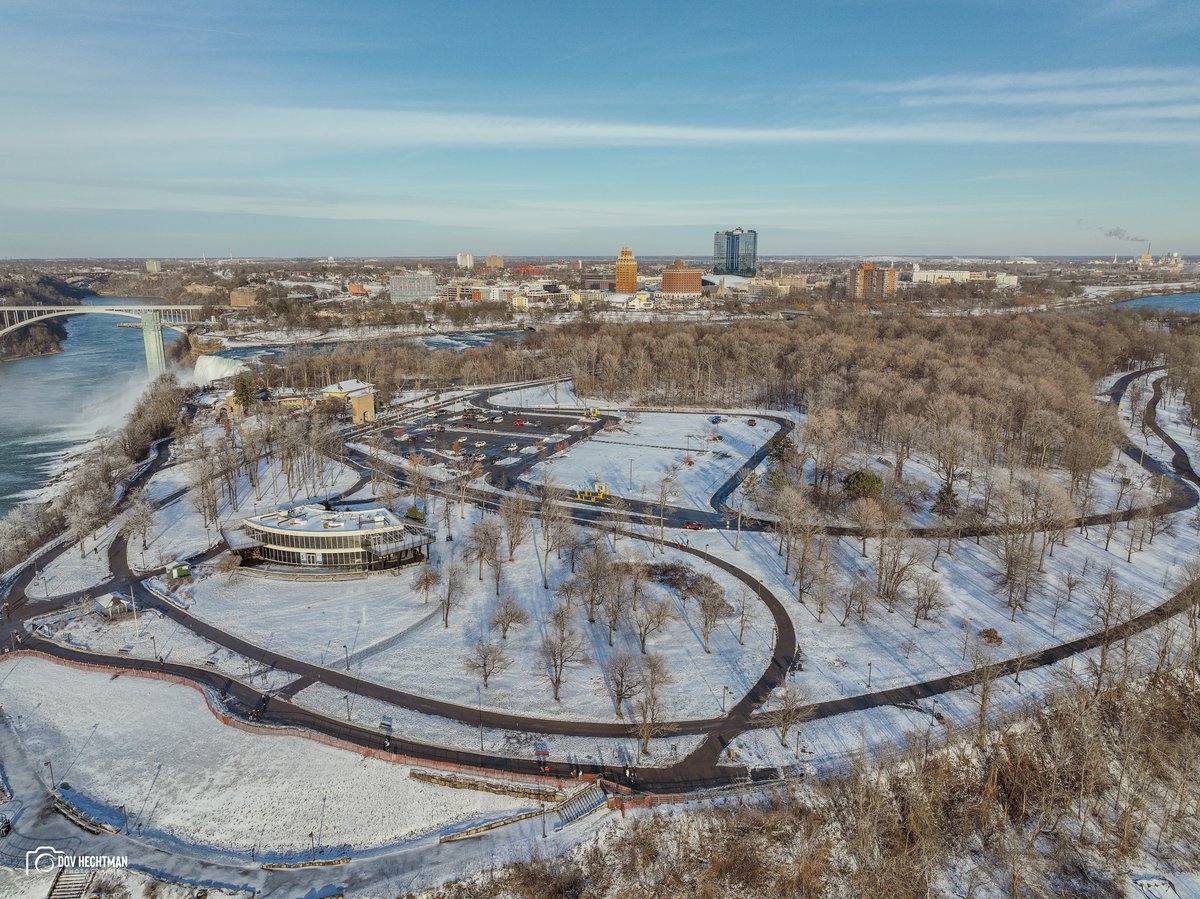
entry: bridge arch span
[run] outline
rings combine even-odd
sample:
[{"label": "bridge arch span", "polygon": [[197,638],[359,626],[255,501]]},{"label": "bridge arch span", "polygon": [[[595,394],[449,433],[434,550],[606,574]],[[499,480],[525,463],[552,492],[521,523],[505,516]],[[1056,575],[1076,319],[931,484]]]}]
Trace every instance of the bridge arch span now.
[{"label": "bridge arch span", "polygon": [[82,314],[105,314],[140,320],[142,327],[147,363],[151,378],[166,372],[165,351],[162,339],[162,328],[166,327],[182,332],[187,330],[186,326],[196,322],[201,306],[90,304],[74,306],[0,306],[0,338],[42,321]]}]

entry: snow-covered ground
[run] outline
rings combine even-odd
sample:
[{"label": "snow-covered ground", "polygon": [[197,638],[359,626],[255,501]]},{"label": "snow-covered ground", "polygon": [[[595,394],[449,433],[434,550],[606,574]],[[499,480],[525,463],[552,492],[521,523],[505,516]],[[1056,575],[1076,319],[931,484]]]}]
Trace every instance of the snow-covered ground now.
[{"label": "snow-covered ground", "polygon": [[[482,729],[483,750],[488,754],[533,760],[535,744],[543,744],[551,761],[573,764],[597,764],[609,766],[666,766],[681,760],[698,747],[704,737],[695,735],[655,738],[650,741],[650,755],[641,754],[638,741],[633,738],[599,738],[530,733],[488,727]],[[475,725],[413,711],[370,698],[353,695],[324,684],[316,684],[299,692],[294,699],[297,704],[334,718],[346,720],[348,710],[351,722],[370,728],[378,727],[386,716],[392,720],[392,734],[429,744],[468,751],[479,751],[482,731]],[[458,697],[466,705],[471,705],[470,696]]]},{"label": "snow-covered ground", "polygon": [[80,671],[33,658],[0,661],[6,715],[30,757],[54,761],[56,778],[71,785],[62,791],[94,817],[119,826],[124,804],[133,828],[144,840],[183,848],[198,844],[247,855],[255,847],[259,858],[307,853],[313,830],[319,856],[338,857],[353,849],[375,848],[503,817],[530,807],[530,802],[482,792],[449,789],[410,779],[407,767],[333,748],[292,734],[254,734],[223,725],[206,706],[203,695],[189,687],[126,676],[113,679],[108,674]]},{"label": "snow-covered ground", "polygon": [[108,579],[111,573],[108,558],[108,547],[125,522],[125,516],[121,514],[84,541],[82,558],[79,543],[72,543],[56,558],[43,568],[30,585],[27,594],[38,598],[60,595],[85,590]]},{"label": "snow-covered ground", "polygon": [[569,490],[589,488],[596,482],[607,483],[614,494],[656,503],[661,485],[667,479],[668,505],[707,510],[713,493],[738,470],[745,461],[779,429],[769,420],[739,415],[721,416],[723,422],[715,424],[703,413],[642,412],[627,414],[621,424],[574,446],[533,467],[522,479],[541,484],[549,470],[554,481]]},{"label": "snow-covered ground", "polygon": [[[554,703],[538,653],[550,613],[558,603],[554,588],[570,575],[568,561],[551,556],[550,590],[542,589],[540,533],[535,526],[532,538],[518,547],[515,560],[502,566],[500,597],[511,595],[530,613],[530,624],[512,629],[506,642],[487,625],[497,597],[489,568],[480,582],[477,565],[468,566],[447,628],[443,628],[439,604],[445,584],[432,587],[429,605],[415,583],[422,565],[362,578],[332,581],[295,581],[250,574],[212,574],[183,589],[191,613],[277,653],[344,670],[347,655],[354,675],[404,691],[471,705],[479,678],[465,670],[464,659],[478,639],[502,643],[512,666],[494,676],[482,698],[484,709],[568,720],[617,720],[602,664],[620,649],[639,654],[638,640],[624,621],[610,649],[604,622],[588,625],[580,600],[576,600],[573,623],[585,639],[588,661],[567,666],[560,702]],[[748,604],[745,645],[738,645],[738,619],[732,615],[722,619],[711,638],[711,653],[705,653],[695,603],[681,603],[665,588],[653,584],[648,591],[669,599],[678,617],[648,640],[648,649],[665,656],[674,681],[662,694],[672,720],[719,715],[725,686],[739,698],[758,679],[769,660],[772,623],[766,608],[754,600]],[[470,522],[487,513],[471,509],[465,522],[454,518],[456,541],[435,543],[433,565],[442,571],[461,556],[462,539]],[[652,561],[684,561],[718,581],[732,605],[741,584],[737,580],[670,547]],[[649,547],[624,538],[617,544],[621,553],[637,551],[650,560]]]},{"label": "snow-covered ground", "polygon": [[360,477],[355,470],[339,462],[327,460],[315,484],[297,484],[291,490],[277,462],[264,458],[259,465],[259,489],[257,493],[248,476],[242,475],[237,478],[236,502],[231,502],[225,492],[220,495],[219,524],[205,527],[190,493],[194,462],[183,462],[165,468],[155,475],[146,489],[150,499],[156,503],[173,496],[172,500],[156,512],[154,525],[149,532],[147,549],[142,550],[140,535],[131,537],[129,554],[131,565],[146,569],[163,566],[175,560],[203,552],[220,540],[220,528],[238,524],[241,519],[275,509],[283,505],[300,505],[338,495],[354,486]]}]

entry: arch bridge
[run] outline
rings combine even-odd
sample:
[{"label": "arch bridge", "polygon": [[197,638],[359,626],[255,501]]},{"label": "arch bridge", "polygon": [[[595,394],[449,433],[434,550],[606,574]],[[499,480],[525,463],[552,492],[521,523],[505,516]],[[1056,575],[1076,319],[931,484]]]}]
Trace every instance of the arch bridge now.
[{"label": "arch bridge", "polygon": [[196,305],[144,305],[91,304],[74,306],[0,306],[0,338],[41,321],[81,314],[106,314],[135,319],[141,321],[148,370],[152,379],[166,371],[165,351],[162,336],[162,328],[166,327],[185,332],[186,325],[197,323],[202,306]]}]

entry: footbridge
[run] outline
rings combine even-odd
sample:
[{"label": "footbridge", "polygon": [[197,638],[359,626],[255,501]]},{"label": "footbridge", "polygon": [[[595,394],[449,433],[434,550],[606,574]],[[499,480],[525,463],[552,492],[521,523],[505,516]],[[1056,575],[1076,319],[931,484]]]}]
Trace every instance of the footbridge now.
[{"label": "footbridge", "polygon": [[47,306],[41,305],[0,307],[0,337],[45,320],[83,314],[108,314],[139,320],[142,326],[147,364],[151,379],[166,372],[165,351],[162,336],[162,328],[167,327],[180,331],[186,330],[186,325],[197,323],[202,306],[196,305],[152,305],[88,304],[73,306]]}]

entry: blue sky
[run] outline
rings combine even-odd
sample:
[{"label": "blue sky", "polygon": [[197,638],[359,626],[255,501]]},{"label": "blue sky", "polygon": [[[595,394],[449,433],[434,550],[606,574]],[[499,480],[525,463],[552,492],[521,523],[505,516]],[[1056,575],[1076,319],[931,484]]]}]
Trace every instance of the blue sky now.
[{"label": "blue sky", "polygon": [[1200,4],[1194,0],[1017,0],[585,3],[143,2],[138,0],[0,0],[0,256],[308,255],[609,254],[626,243],[643,255],[706,254],[716,228],[757,227],[762,254],[1129,254],[1142,249],[1105,231],[1154,240],[1155,250],[1200,253],[1200,61]]}]

